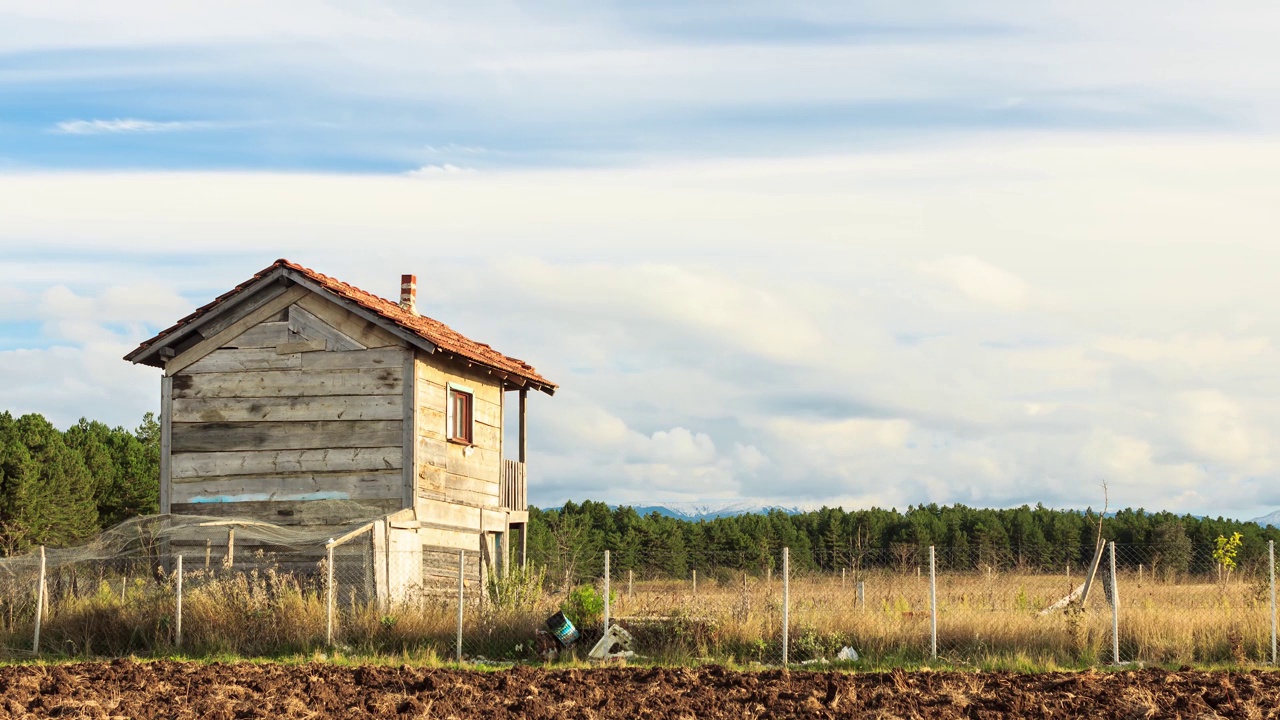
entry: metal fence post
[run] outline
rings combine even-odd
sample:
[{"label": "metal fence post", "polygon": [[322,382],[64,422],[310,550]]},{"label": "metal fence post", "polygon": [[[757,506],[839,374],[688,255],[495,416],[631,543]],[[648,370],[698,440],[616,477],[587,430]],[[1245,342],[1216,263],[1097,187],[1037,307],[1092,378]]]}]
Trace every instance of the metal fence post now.
[{"label": "metal fence post", "polygon": [[611,576],[610,569],[610,551],[606,549],[604,552],[604,602],[603,625],[603,632],[607,634],[609,630],[611,610],[610,597],[610,580]]},{"label": "metal fence post", "polygon": [[455,658],[457,662],[462,663],[463,643],[463,630],[464,610],[463,606],[465,589],[464,579],[465,571],[465,550],[459,550],[458,593],[458,603],[456,633],[456,641]]},{"label": "metal fence post", "polygon": [[335,595],[334,578],[334,547],[333,542],[331,538],[327,544],[326,579],[326,615],[327,619],[326,632],[326,642],[329,647],[333,647],[334,633]]},{"label": "metal fence post", "polygon": [[935,548],[931,545],[929,548],[929,566],[930,572],[929,579],[930,587],[929,592],[930,612],[931,634],[931,658],[937,659],[937,611],[936,588],[936,573]]},{"label": "metal fence post", "polygon": [[784,546],[782,555],[783,567],[783,575],[782,610],[783,614],[782,625],[782,664],[785,668],[788,664],[789,651],[789,548]]},{"label": "metal fence post", "polygon": [[1275,560],[1275,552],[1274,541],[1268,541],[1270,598],[1271,644],[1271,662],[1274,666],[1277,662],[1277,626],[1276,603]]},{"label": "metal fence post", "polygon": [[180,553],[176,559],[176,589],[175,624],[175,647],[181,648],[182,644],[183,584],[183,557]]},{"label": "metal fence post", "polygon": [[1118,666],[1120,662],[1118,632],[1119,599],[1116,572],[1115,543],[1111,540],[1110,547],[1111,600],[1112,604],[1112,634],[1113,664]]},{"label": "metal fence post", "polygon": [[40,636],[45,600],[46,572],[46,557],[45,548],[42,544],[40,547],[40,556],[39,575],[37,589],[37,599],[33,646],[33,652],[38,655],[40,650]]}]

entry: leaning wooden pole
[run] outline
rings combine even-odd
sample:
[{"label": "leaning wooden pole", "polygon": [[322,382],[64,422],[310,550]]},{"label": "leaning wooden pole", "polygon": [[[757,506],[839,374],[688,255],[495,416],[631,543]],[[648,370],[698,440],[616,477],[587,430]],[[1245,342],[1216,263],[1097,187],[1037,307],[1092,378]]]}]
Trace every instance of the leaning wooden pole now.
[{"label": "leaning wooden pole", "polygon": [[1101,532],[1099,532],[1095,554],[1085,578],[1080,595],[1080,605],[1083,607],[1086,602],[1098,569],[1106,548],[1106,544],[1102,537]]}]

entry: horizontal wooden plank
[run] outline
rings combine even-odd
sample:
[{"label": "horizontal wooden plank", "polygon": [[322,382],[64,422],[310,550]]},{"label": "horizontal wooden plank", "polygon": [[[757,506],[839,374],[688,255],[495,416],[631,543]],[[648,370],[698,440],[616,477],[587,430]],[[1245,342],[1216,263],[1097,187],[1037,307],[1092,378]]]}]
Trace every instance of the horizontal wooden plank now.
[{"label": "horizontal wooden plank", "polygon": [[396,445],[402,440],[402,420],[365,421],[354,420],[350,421],[281,421],[190,423],[174,423],[172,427],[171,446],[173,452],[199,452],[344,448],[375,448]]},{"label": "horizontal wooden plank", "polygon": [[443,387],[449,383],[459,384],[470,388],[477,399],[496,404],[501,404],[502,385],[499,378],[479,372],[462,370],[452,367],[452,363],[446,360],[439,354],[420,355],[417,365],[417,375],[422,380]]},{"label": "horizontal wooden plank", "polygon": [[433,493],[443,496],[445,489],[445,478],[447,471],[443,468],[430,465],[420,464],[418,470],[418,477],[417,488],[420,493]]},{"label": "horizontal wooden plank", "polygon": [[[471,551],[478,550],[478,534],[474,532],[455,531],[430,528],[431,529],[420,529],[418,533],[419,541],[424,545],[429,545],[439,548],[447,548]],[[455,556],[453,565],[456,571],[457,561]]]},{"label": "horizontal wooden plank", "polygon": [[417,461],[420,468],[427,466],[442,468],[447,467],[447,442],[443,440],[438,440],[419,436],[417,443]]},{"label": "horizontal wooden plank", "polygon": [[[451,488],[446,491],[447,496],[450,500],[454,500],[467,503],[481,507],[498,508],[498,499],[496,493],[491,495],[486,493]],[[488,528],[491,530],[496,529],[501,531],[501,527],[496,528]]]},{"label": "horizontal wooden plank", "polygon": [[[172,510],[173,514],[190,515],[202,515],[220,517],[241,517],[286,525],[319,526],[341,525],[347,518],[337,516],[325,516],[314,511],[308,512],[306,506],[314,505],[314,501],[279,501],[269,502],[250,501],[246,502],[214,503],[173,503]],[[401,504],[399,499],[381,500],[370,499],[353,501],[369,510],[370,516],[397,510]]]},{"label": "horizontal wooden plank", "polygon": [[250,349],[218,349],[183,370],[183,374],[217,373],[238,372],[249,370],[267,370],[300,369],[302,365],[301,354],[281,354],[272,348],[252,348]]},{"label": "horizontal wooden plank", "polygon": [[313,293],[304,297],[297,302],[298,305],[355,342],[368,348],[402,345],[402,341],[393,334],[337,305],[331,301]]},{"label": "horizontal wooden plank", "polygon": [[279,370],[250,371],[235,373],[210,373],[195,375],[179,375],[174,378],[173,388],[174,398],[221,397],[285,397],[351,395],[390,395],[402,392],[402,367],[387,367],[374,370],[341,370],[325,371]]},{"label": "horizontal wooden plank", "polygon": [[464,476],[497,482],[501,475],[501,459],[498,451],[475,447],[470,448],[471,452],[467,455],[465,446],[454,444],[447,444],[446,470],[451,473]]},{"label": "horizontal wooden plank", "polygon": [[325,351],[326,345],[324,340],[301,339],[283,343],[276,346],[275,352],[280,355],[288,355],[298,353],[312,353]]},{"label": "horizontal wooden plank", "polygon": [[187,478],[173,483],[171,493],[172,502],[189,503],[334,499],[346,500],[395,499],[401,496],[401,472],[394,470],[389,471],[352,473],[308,473]]},{"label": "horizontal wooden plank", "polygon": [[493,503],[485,503],[495,505],[499,496],[499,482],[480,479],[449,473],[444,473],[443,484],[446,495],[451,495],[456,490],[463,490],[492,497]]},{"label": "horizontal wooden plank", "polygon": [[423,438],[442,441],[446,440],[446,417],[445,412],[419,405],[417,423],[418,435]]},{"label": "horizontal wooden plank", "polygon": [[416,509],[418,518],[421,523],[428,523],[436,526],[449,527],[478,532],[480,525],[480,512],[478,508],[433,500],[419,498],[416,503]]},{"label": "horizontal wooden plank", "polygon": [[486,508],[483,510],[484,518],[484,528],[488,533],[498,532],[502,532],[506,529],[507,515],[506,510],[494,508]]},{"label": "horizontal wooden plank", "polygon": [[365,346],[341,332],[301,306],[295,304],[289,308],[288,322],[291,331],[305,338],[322,343],[322,349],[337,352],[364,350]]},{"label": "horizontal wooden plank", "polygon": [[349,395],[341,396],[251,398],[187,398],[173,400],[173,415],[176,422],[310,421],[363,420],[393,420],[402,418],[403,395]]},{"label": "horizontal wooden plank", "polygon": [[373,369],[388,367],[400,368],[403,375],[404,356],[407,350],[399,347],[390,347],[367,350],[359,350],[340,352],[313,353],[303,356],[301,361],[303,370],[328,370]]},{"label": "horizontal wooden plank", "polygon": [[402,457],[401,447],[378,448],[291,450],[270,450],[243,452],[176,453],[172,455],[171,477],[175,478],[304,472],[344,472],[401,469]]},{"label": "horizontal wooden plank", "polygon": [[261,348],[274,348],[278,346],[301,338],[291,333],[287,322],[265,322],[254,326],[223,344],[222,348],[238,348],[242,349]]}]

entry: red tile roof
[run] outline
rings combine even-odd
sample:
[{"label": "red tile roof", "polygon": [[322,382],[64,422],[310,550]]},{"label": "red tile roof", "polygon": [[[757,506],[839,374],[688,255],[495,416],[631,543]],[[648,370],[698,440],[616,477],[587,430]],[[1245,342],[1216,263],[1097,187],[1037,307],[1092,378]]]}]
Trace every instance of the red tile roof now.
[{"label": "red tile roof", "polygon": [[394,302],[377,296],[338,280],[284,259],[280,259],[243,283],[178,321],[174,325],[141,344],[124,358],[132,361],[135,357],[197,319],[212,311],[265,276],[281,268],[292,270],[340,297],[356,304],[434,344],[438,350],[461,359],[520,378],[551,393],[558,387],[543,377],[529,364],[498,352],[486,344],[475,342],[437,320],[407,311]]}]

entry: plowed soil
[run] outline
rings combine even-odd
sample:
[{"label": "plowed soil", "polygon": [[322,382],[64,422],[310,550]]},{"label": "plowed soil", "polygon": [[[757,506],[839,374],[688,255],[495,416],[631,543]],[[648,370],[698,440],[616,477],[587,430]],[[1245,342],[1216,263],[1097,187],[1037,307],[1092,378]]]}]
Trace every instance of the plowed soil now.
[{"label": "plowed soil", "polygon": [[1006,718],[1270,718],[1280,716],[1280,672],[1137,671],[1034,674],[933,672],[856,674],[772,671],[740,673],[717,668],[613,668],[589,670],[552,670],[530,667],[494,672],[333,665],[209,664],[117,660],[111,663],[0,667],[0,717],[175,718],[519,718],[566,720],[577,718]]}]

